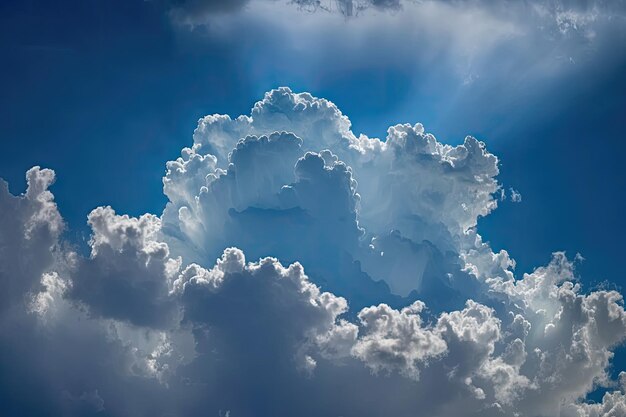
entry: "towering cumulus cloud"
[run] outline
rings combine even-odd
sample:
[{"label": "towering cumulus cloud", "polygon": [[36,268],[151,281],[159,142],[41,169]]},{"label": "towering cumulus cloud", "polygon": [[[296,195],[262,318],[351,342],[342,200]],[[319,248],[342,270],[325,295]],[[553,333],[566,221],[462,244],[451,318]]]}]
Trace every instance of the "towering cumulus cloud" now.
[{"label": "towering cumulus cloud", "polygon": [[[477,231],[478,219],[496,209],[503,186],[497,182],[498,159],[472,136],[456,147],[441,143],[420,124],[390,126],[385,140],[354,135],[349,119],[330,101],[282,88],[268,92],[248,116],[211,115],[200,119],[190,147],[168,164],[162,186],[169,201],[163,213],[132,218],[105,206],[94,209],[87,218],[92,231],[88,252],[79,250],[62,238],[63,222],[49,190],[55,173],[37,167],[29,170],[27,193],[13,197],[4,182],[0,184],[0,301],[0,408],[11,415],[126,416],[416,416],[510,416],[613,417],[626,415],[625,373],[615,381],[608,372],[614,351],[626,337],[626,313],[619,292],[603,290],[585,293],[575,277],[575,264],[562,253],[555,253],[550,263],[522,276],[514,274],[515,262],[506,251],[494,252]],[[586,402],[587,394],[600,387],[607,391],[601,403]]]}]

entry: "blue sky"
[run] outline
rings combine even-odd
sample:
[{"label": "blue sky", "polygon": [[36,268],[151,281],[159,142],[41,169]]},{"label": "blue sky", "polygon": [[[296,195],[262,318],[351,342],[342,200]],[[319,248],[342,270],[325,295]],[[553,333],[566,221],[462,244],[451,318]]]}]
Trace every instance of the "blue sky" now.
[{"label": "blue sky", "polygon": [[[589,261],[581,267],[587,280],[621,282],[619,254],[624,247],[618,231],[625,230],[622,191],[626,174],[622,161],[626,98],[624,31],[589,45],[582,52],[568,45],[557,45],[551,53],[525,51],[520,45],[507,45],[515,50],[501,53],[502,62],[490,62],[472,85],[465,85],[445,58],[430,57],[405,65],[412,59],[401,57],[378,63],[376,57],[390,55],[373,50],[370,59],[323,52],[318,59],[315,51],[287,47],[270,33],[245,28],[232,39],[212,35],[208,29],[179,27],[167,16],[167,9],[154,2],[69,2],[65,8],[43,2],[4,3],[1,45],[6,64],[1,68],[3,149],[0,176],[8,180],[16,194],[24,189],[23,171],[36,164],[54,168],[62,181],[55,185],[55,195],[72,230],[84,230],[87,212],[103,203],[130,214],[159,211],[165,203],[160,183],[165,161],[174,157],[188,143],[198,118],[210,113],[244,114],[266,90],[287,84],[295,91],[308,91],[335,102],[353,122],[354,131],[383,138],[389,124],[420,122],[441,140],[459,144],[466,134],[483,139],[502,162],[501,182],[522,192],[523,204],[505,204],[482,222],[482,233],[497,247],[508,248],[525,272],[546,261],[553,250],[580,252]],[[527,75],[539,59],[558,66],[552,73]],[[572,62],[560,62],[567,53],[579,53]],[[518,65],[504,75],[497,66]],[[292,54],[288,60],[272,62],[284,54]],[[71,198],[80,189],[81,199]]]},{"label": "blue sky", "polygon": [[[442,143],[461,146],[467,134],[485,142],[488,150],[500,159],[498,181],[509,196],[487,216],[478,219],[478,231],[494,252],[504,249],[517,263],[516,278],[550,262],[552,252],[565,250],[572,260],[577,252],[586,259],[575,267],[585,292],[600,288],[624,291],[623,261],[626,199],[625,131],[626,127],[626,6],[623,1],[609,2],[596,1],[464,2],[353,2],[365,8],[351,16],[341,12],[347,2],[294,3],[255,0],[239,2],[199,1],[69,1],[54,3],[38,1],[0,3],[0,149],[0,177],[8,181],[12,195],[19,195],[27,188],[24,172],[36,165],[56,171],[56,183],[50,188],[67,227],[63,238],[87,259],[79,271],[96,271],[93,243],[87,243],[98,227],[87,224],[87,217],[94,208],[109,205],[120,215],[162,214],[166,203],[180,204],[162,194],[166,163],[177,158],[184,147],[191,146],[198,119],[208,114],[249,115],[251,107],[269,90],[283,86],[330,100],[351,120],[353,133],[385,139],[389,125],[419,122]],[[75,298],[106,318],[120,319],[125,313],[112,310],[87,295],[91,287],[76,285]],[[172,252],[199,263],[177,236],[165,241]],[[247,254],[255,254],[257,233],[237,241]],[[611,374],[615,379],[626,363],[623,353],[618,353]],[[511,187],[522,195],[521,203],[510,201]],[[314,272],[318,258],[312,257],[304,266]],[[320,363],[321,374],[332,381],[332,373]],[[206,297],[190,287],[188,297]],[[197,353],[205,354],[199,346],[204,342],[195,339]],[[286,258],[298,253],[285,249]]]}]

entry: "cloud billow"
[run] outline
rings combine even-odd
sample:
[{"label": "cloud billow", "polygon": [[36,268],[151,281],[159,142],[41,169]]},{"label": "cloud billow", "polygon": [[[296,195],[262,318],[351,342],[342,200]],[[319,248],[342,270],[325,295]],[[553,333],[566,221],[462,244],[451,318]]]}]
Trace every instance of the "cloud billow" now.
[{"label": "cloud billow", "polygon": [[[601,289],[585,294],[575,276],[575,264],[557,251],[549,264],[515,278],[514,261],[506,251],[494,252],[477,231],[478,219],[496,209],[503,186],[497,182],[498,160],[479,140],[469,137],[459,146],[443,145],[420,124],[390,126],[385,141],[353,133],[349,119],[330,101],[282,88],[268,92],[246,116],[209,115],[199,120],[191,146],[168,164],[162,187],[169,201],[161,215],[126,216],[108,207],[95,208],[87,219],[92,230],[89,255],[81,255],[62,239],[63,221],[48,187],[55,181],[53,171],[34,168],[28,172],[28,189],[23,196],[11,196],[5,183],[0,184],[0,278],[4,287],[0,320],[0,405],[11,414],[24,409],[31,415],[107,416],[176,415],[285,416],[356,415],[497,416],[501,415],[583,417],[623,415],[626,405],[623,376],[612,382],[608,373],[614,351],[626,338],[626,314],[620,293]],[[608,390],[601,403],[585,403],[585,396],[600,385]]]}]

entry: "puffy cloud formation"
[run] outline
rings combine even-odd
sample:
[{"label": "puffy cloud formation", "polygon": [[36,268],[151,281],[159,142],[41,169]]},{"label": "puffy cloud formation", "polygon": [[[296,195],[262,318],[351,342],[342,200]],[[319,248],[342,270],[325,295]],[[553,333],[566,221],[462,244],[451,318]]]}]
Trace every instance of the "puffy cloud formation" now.
[{"label": "puffy cloud formation", "polygon": [[[168,164],[162,187],[169,201],[163,213],[133,217],[118,214],[110,207],[98,207],[87,216],[92,233],[87,254],[62,240],[63,222],[49,190],[55,173],[37,168],[29,170],[27,193],[13,197],[4,181],[0,186],[0,278],[4,288],[0,313],[0,407],[11,414],[87,416],[303,415],[410,416],[417,412],[431,416],[621,416],[625,413],[624,374],[614,382],[609,371],[615,348],[626,338],[626,314],[621,294],[606,289],[585,293],[575,275],[574,263],[557,251],[548,265],[516,277],[514,261],[505,250],[495,253],[477,232],[477,220],[495,210],[503,188],[497,181],[498,161],[479,140],[469,137],[459,146],[443,145],[420,124],[390,126],[385,141],[353,134],[349,119],[330,101],[282,88],[268,92],[248,116],[211,115],[200,119],[190,147]],[[586,395],[601,386],[607,389],[601,403],[586,402]]]},{"label": "puffy cloud formation", "polygon": [[396,370],[405,375],[415,379],[419,379],[419,372],[416,365],[430,357],[436,357],[446,352],[447,346],[441,336],[432,330],[422,328],[422,322],[419,314],[425,307],[423,303],[419,301],[399,311],[395,310],[384,304],[374,307],[367,307],[360,311],[358,316],[365,333],[357,342],[353,349],[354,355],[359,358],[376,373],[382,370],[391,371]]},{"label": "puffy cloud formation", "polygon": [[601,417],[609,417],[626,415],[626,375],[623,371],[619,376],[619,390],[608,392],[603,396],[601,403],[591,404],[582,404],[569,407],[565,414],[567,416],[577,417],[578,416]]},{"label": "puffy cloud formation", "polygon": [[[386,141],[353,135],[348,119],[330,102],[283,88],[272,91],[253,107],[251,116],[232,118],[215,114],[201,119],[194,134],[194,146],[184,150],[178,160],[169,163],[164,183],[170,202],[163,215],[165,238],[176,255],[188,262],[206,262],[216,258],[225,246],[238,246],[252,257],[273,256],[291,262],[300,261],[317,282],[327,282],[328,288],[361,306],[382,301],[395,303],[392,297],[381,300],[378,286],[365,289],[362,282],[385,279],[393,295],[406,296],[423,286],[443,290],[441,275],[456,275],[459,286],[469,278],[459,270],[458,257],[450,259],[445,253],[459,251],[466,231],[475,226],[479,216],[485,216],[498,205],[493,195],[499,188],[495,177],[498,173],[497,158],[485,150],[484,144],[469,136],[463,145],[454,147],[440,143],[420,125],[398,125],[390,128]],[[301,234],[317,237],[302,242]],[[401,250],[407,256],[397,256]]]},{"label": "puffy cloud formation", "polygon": [[[296,263],[284,268],[275,258],[265,258],[256,263],[246,264],[243,252],[235,248],[226,249],[211,271],[194,264],[188,266],[174,283],[175,291],[181,298],[185,313],[184,322],[192,323],[196,331],[205,330],[209,333],[203,342],[212,348],[202,347],[203,354],[215,351],[225,359],[235,351],[241,352],[234,356],[235,362],[223,364],[224,379],[234,378],[229,374],[232,368],[257,369],[270,373],[286,367],[310,371],[315,367],[315,360],[307,354],[308,349],[321,344],[326,346],[337,354],[342,351],[339,336],[347,331],[346,337],[353,339],[356,335],[356,328],[346,323],[338,323],[336,318],[347,310],[347,301],[328,292],[323,293],[308,280],[301,265]],[[262,357],[245,353],[251,345],[263,353]]]},{"label": "puffy cloud formation", "polygon": [[14,196],[9,193],[6,182],[0,182],[0,279],[3,287],[0,309],[0,405],[3,415],[95,415],[103,411],[113,415],[132,415],[158,409],[146,401],[133,400],[123,391],[138,393],[147,390],[158,393],[161,385],[157,382],[157,370],[150,366],[150,359],[159,346],[166,342],[165,337],[144,337],[136,330],[127,331],[127,335],[134,334],[139,343],[135,343],[129,338],[120,336],[122,324],[90,319],[72,302],[64,297],[73,283],[69,278],[79,256],[60,240],[64,226],[52,194],[48,189],[56,179],[53,171],[36,167],[27,172],[28,187],[24,195]]},{"label": "puffy cloud formation", "polygon": [[0,277],[4,286],[0,298],[0,309],[4,310],[21,301],[31,291],[37,291],[40,286],[40,278],[54,258],[58,243],[58,239],[64,227],[63,223],[52,194],[48,189],[55,179],[55,175],[52,170],[35,167],[28,171],[26,175],[28,187],[25,194],[17,197],[10,194],[7,183],[0,179],[0,207],[2,215],[0,217]]},{"label": "puffy cloud formation", "polygon": [[176,305],[169,295],[172,280],[180,265],[176,260],[170,258],[167,244],[156,240],[155,235],[160,229],[160,221],[157,216],[146,214],[137,219],[125,215],[120,217],[109,207],[99,207],[89,214],[88,221],[93,233],[90,241],[91,253],[89,259],[80,259],[73,275],[70,296],[87,304],[92,314],[146,326],[159,327],[167,324],[176,311]]}]

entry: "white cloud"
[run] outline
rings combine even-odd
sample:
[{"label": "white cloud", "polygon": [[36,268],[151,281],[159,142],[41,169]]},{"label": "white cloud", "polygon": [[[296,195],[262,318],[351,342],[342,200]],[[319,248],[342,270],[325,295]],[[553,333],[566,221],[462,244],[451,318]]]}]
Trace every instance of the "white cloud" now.
[{"label": "white cloud", "polygon": [[69,296],[86,304],[90,312],[95,315],[129,322],[134,324],[160,327],[174,324],[177,317],[177,307],[169,295],[171,283],[180,266],[180,260],[170,258],[167,244],[156,239],[161,226],[160,218],[149,213],[138,218],[132,218],[126,215],[118,216],[111,207],[99,207],[91,212],[87,218],[92,230],[90,258],[79,261],[72,274],[72,281]]},{"label": "white cloud", "polygon": [[616,417],[626,415],[626,373],[622,372],[619,376],[619,390],[606,392],[603,397],[601,403],[589,404],[577,404],[569,406],[565,414],[566,417]]},{"label": "white cloud", "polygon": [[0,178],[0,260],[0,279],[2,283],[2,290],[0,296],[0,311],[8,308],[16,303],[20,304],[26,301],[29,293],[38,291],[42,274],[49,271],[55,257],[60,235],[64,228],[64,223],[58,211],[53,194],[47,189],[54,183],[55,175],[52,170],[35,167],[28,171],[26,175],[28,187],[25,193],[19,196],[14,196],[9,193],[8,184]]},{"label": "white cloud", "polygon": [[[608,371],[615,349],[626,338],[626,316],[622,296],[615,291],[584,292],[566,255],[556,252],[551,263],[515,279],[513,260],[505,250],[495,253],[476,231],[477,219],[496,209],[498,161],[481,142],[469,137],[459,146],[442,145],[419,124],[391,126],[386,141],[353,134],[349,121],[331,102],[281,89],[269,92],[247,117],[208,116],[200,120],[192,147],[183,149],[180,159],[168,163],[163,189],[170,202],[162,215],[118,216],[110,207],[95,208],[89,216],[91,254],[83,256],[61,241],[63,222],[48,188],[55,173],[37,168],[28,171],[29,188],[23,196],[12,196],[4,182],[0,191],[0,257],[3,308],[0,312],[0,398],[10,411],[23,410],[29,414],[88,415],[102,411],[111,415],[211,415],[228,409],[233,416],[276,415],[413,415],[417,410],[431,416],[620,416],[624,409],[623,384],[597,404],[587,404],[584,397],[598,386],[613,387]],[[32,392],[41,393],[37,402],[28,401]]]},{"label": "white cloud", "polygon": [[[181,158],[168,166],[181,166],[198,161],[208,152],[215,152],[217,163],[206,170],[174,171],[179,185],[177,195],[169,191],[174,172],[171,168],[164,180],[166,193],[174,197],[163,215],[165,237],[176,254],[195,262],[214,259],[225,246],[235,245],[256,256],[276,255],[283,259],[300,260],[307,266],[309,257],[317,253],[330,257],[325,249],[300,242],[296,247],[293,233],[274,233],[273,252],[266,252],[271,243],[263,240],[260,235],[269,232],[255,224],[243,223],[254,213],[263,217],[262,226],[274,222],[298,222],[298,228],[304,232],[318,234],[312,244],[334,245],[360,262],[375,279],[384,279],[385,270],[394,269],[399,273],[387,279],[396,294],[407,296],[412,289],[419,289],[422,278],[400,268],[404,261],[389,254],[383,260],[380,254],[384,249],[372,252],[364,243],[374,238],[374,246],[382,245],[390,231],[395,230],[419,246],[424,240],[431,242],[441,251],[459,250],[459,241],[465,232],[476,225],[478,217],[486,215],[498,205],[493,195],[500,187],[494,178],[498,173],[497,158],[486,150],[483,143],[469,136],[462,145],[454,147],[440,143],[420,125],[397,125],[390,128],[386,141],[355,135],[350,129],[350,121],[331,102],[282,88],[268,93],[263,100],[255,104],[250,116],[241,116],[235,119],[215,114],[201,119],[194,134],[194,146],[183,151]],[[319,156],[311,154],[295,163],[307,151],[320,152]],[[296,207],[305,210],[301,213],[287,210]],[[272,133],[288,130],[296,135]],[[425,252],[418,256],[434,257]]]},{"label": "white cloud", "polygon": [[400,311],[392,309],[384,304],[366,308],[360,311],[358,316],[365,333],[353,348],[353,354],[360,359],[375,372],[396,370],[410,378],[419,379],[418,364],[441,355],[447,351],[447,345],[440,335],[432,329],[422,328],[422,321],[419,315],[425,307],[423,303],[418,301]]},{"label": "white cloud", "polygon": [[510,193],[510,197],[512,202],[517,203],[522,201],[522,196],[520,192],[512,188],[509,189]]}]

